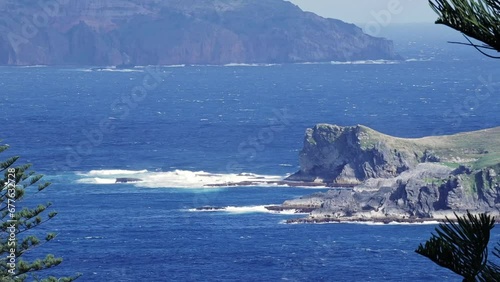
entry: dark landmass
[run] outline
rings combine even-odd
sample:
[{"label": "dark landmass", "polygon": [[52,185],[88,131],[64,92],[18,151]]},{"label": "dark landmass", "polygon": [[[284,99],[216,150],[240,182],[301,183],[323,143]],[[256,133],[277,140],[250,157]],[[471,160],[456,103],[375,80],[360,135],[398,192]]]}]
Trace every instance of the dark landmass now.
[{"label": "dark landmass", "polygon": [[[0,2],[0,65],[65,65],[118,66],[194,64],[262,63],[289,63],[386,59],[391,60],[401,58],[394,52],[392,41],[367,35],[357,26],[333,19],[326,19],[309,12],[304,12],[289,2],[281,0],[89,0],[43,1],[5,0]],[[39,5],[50,2],[56,5]]]},{"label": "dark landmass", "polygon": [[291,220],[288,223],[303,222],[338,222],[342,221],[417,222],[453,217],[454,212],[460,214],[470,211],[474,213],[488,212],[494,215],[500,215],[500,127],[489,129],[446,136],[436,136],[414,139],[406,139],[389,136],[363,126],[342,127],[334,125],[322,124],[307,130],[303,148],[300,154],[301,170],[286,180],[343,185],[354,185],[353,189],[333,189],[323,193],[317,193],[284,202],[280,208],[314,207],[308,218]]}]

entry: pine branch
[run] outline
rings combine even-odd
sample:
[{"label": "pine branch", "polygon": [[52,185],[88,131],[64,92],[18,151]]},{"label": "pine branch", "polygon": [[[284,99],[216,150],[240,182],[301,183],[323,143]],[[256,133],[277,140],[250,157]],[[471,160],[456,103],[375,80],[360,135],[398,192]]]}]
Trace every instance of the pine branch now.
[{"label": "pine branch", "polygon": [[[500,52],[500,5],[498,0],[429,0],[430,6],[438,16],[435,24],[443,24],[463,33],[465,35],[480,41],[492,49]],[[484,55],[494,58],[499,57],[489,55],[476,48],[479,51]]]},{"label": "pine branch", "polygon": [[[21,259],[22,256],[28,252],[40,247],[56,238],[56,233],[48,233],[43,240],[33,235],[22,238],[19,235],[41,225],[52,219],[57,213],[52,211],[45,215],[45,213],[52,204],[40,205],[33,209],[25,208],[17,212],[9,211],[6,204],[8,196],[4,186],[9,182],[9,174],[5,170],[15,168],[15,207],[19,206],[19,202],[23,201],[25,196],[33,196],[46,189],[51,184],[47,182],[39,184],[44,175],[37,175],[34,171],[29,171],[31,164],[26,164],[15,167],[12,167],[19,157],[12,157],[0,163],[0,172],[4,170],[4,177],[0,181],[1,188],[0,193],[0,218],[2,222],[0,225],[0,230],[5,231],[10,224],[4,220],[13,213],[17,231],[15,236],[18,236],[16,241],[15,254],[19,259],[16,269],[17,273],[12,276],[9,272],[11,269],[7,263],[7,254],[10,253],[10,248],[7,243],[9,238],[3,235],[9,232],[0,232],[0,282],[21,282],[26,280],[29,274],[36,281],[46,282],[61,281],[69,282],[74,280],[81,276],[81,274],[71,277],[62,277],[58,279],[51,276],[44,279],[40,279],[34,274],[39,271],[48,269],[57,266],[62,262],[62,258],[57,258],[52,255],[48,255],[42,259],[38,259],[31,263]],[[0,145],[0,153],[7,149],[9,145]],[[31,188],[37,189],[33,192]]]},{"label": "pine branch", "polygon": [[440,224],[436,230],[437,235],[433,234],[431,238],[424,245],[420,244],[416,251],[417,253],[430,259],[437,264],[450,270],[463,277],[465,281],[475,281],[476,277],[480,276],[488,270],[488,250],[487,248],[490,237],[490,232],[494,225],[494,218],[486,214],[481,214],[476,216],[468,212],[465,216],[461,217],[455,214],[456,222],[446,218],[445,222]]}]

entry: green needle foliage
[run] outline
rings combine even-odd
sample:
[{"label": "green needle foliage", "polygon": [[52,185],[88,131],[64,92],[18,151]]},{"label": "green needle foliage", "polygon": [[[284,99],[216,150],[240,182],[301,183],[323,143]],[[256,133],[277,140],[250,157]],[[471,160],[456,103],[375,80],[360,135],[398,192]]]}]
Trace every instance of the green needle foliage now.
[{"label": "green needle foliage", "polygon": [[[429,0],[429,4],[439,17],[435,24],[443,24],[463,33],[469,43],[458,43],[472,46],[485,55],[494,58],[500,58],[500,57],[486,54],[483,49],[500,51],[500,0]],[[476,45],[469,40],[469,36],[484,43],[484,45]]]},{"label": "green needle foliage", "polygon": [[[31,208],[22,205],[27,196],[32,197],[48,188],[50,183],[41,181],[43,176],[30,171],[30,164],[16,166],[19,157],[12,157],[0,163],[0,277],[0,282],[18,282],[27,280],[49,282],[53,281],[68,282],[76,280],[81,274],[77,274],[73,277],[64,277],[60,278],[52,277],[40,278],[37,274],[43,274],[39,272],[55,267],[61,263],[62,259],[49,254],[42,258],[30,262],[23,259],[28,252],[56,238],[56,233],[48,233],[39,238],[42,233],[34,229],[55,217],[58,213],[50,211],[51,203],[41,204],[36,207]],[[0,145],[0,154],[8,149],[8,145]],[[10,256],[15,255],[15,264],[10,264]],[[10,227],[15,224],[15,233]]]},{"label": "green needle foliage", "polygon": [[[438,265],[449,269],[464,278],[463,281],[469,282],[476,281],[500,281],[500,267],[494,263],[488,260],[488,245],[490,238],[490,232],[495,223],[495,219],[491,216],[485,213],[474,215],[469,212],[462,217],[456,215],[456,221],[453,221],[448,218],[436,228],[436,232],[423,246],[421,243],[415,252],[428,258]],[[493,250],[493,255],[500,258],[500,244]]]}]

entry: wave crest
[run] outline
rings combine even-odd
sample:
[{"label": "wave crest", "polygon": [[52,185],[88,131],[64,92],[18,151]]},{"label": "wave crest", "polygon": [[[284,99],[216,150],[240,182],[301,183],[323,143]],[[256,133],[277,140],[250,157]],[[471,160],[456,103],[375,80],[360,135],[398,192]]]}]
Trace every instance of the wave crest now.
[{"label": "wave crest", "polygon": [[165,172],[151,172],[147,170],[140,170],[136,171],[128,170],[93,170],[86,173],[78,173],[78,183],[87,184],[112,184],[116,183],[117,178],[122,178],[139,179],[142,181],[132,181],[125,184],[146,188],[215,188],[235,186],[269,186],[269,182],[281,181],[284,177],[280,176],[268,175],[260,175],[251,173],[229,174],[220,174],[201,171],[177,170]]},{"label": "wave crest", "polygon": [[[234,214],[255,213],[283,214],[299,214],[298,210],[274,210],[266,208],[272,206],[277,206],[275,205],[258,205],[256,206],[236,206],[214,207],[206,207],[189,209],[190,212],[221,212]],[[305,212],[301,214],[306,214]]]}]

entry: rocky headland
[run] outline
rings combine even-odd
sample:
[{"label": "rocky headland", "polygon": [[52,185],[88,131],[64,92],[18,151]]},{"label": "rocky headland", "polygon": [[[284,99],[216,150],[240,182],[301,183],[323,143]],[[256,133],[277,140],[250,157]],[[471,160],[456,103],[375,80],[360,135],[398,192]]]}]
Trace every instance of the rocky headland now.
[{"label": "rocky headland", "polygon": [[453,212],[462,213],[468,210],[474,213],[488,212],[494,215],[500,215],[500,127],[445,136],[434,136],[415,139],[398,138],[386,135],[361,125],[347,127],[325,124],[320,124],[307,130],[303,148],[300,154],[300,171],[290,176],[287,181],[322,183],[326,185],[349,186],[354,188],[339,188],[286,201],[280,206],[272,208],[289,209],[306,208],[311,210],[309,217],[289,220],[289,223],[307,223],[348,221],[415,222],[442,219],[446,216],[453,216]]},{"label": "rocky headland", "polygon": [[390,40],[369,36],[357,26],[333,19],[327,19],[302,10],[288,1],[280,0],[95,0],[34,1],[5,0],[0,2],[0,65],[68,65],[113,66],[193,64],[266,63],[284,63],[394,59],[401,58],[393,51],[393,44]]}]

